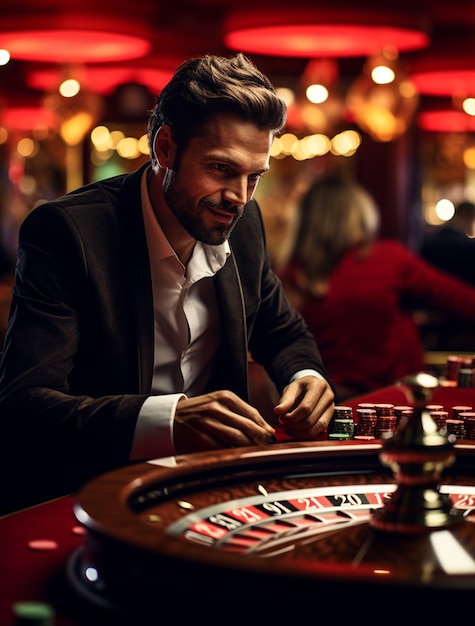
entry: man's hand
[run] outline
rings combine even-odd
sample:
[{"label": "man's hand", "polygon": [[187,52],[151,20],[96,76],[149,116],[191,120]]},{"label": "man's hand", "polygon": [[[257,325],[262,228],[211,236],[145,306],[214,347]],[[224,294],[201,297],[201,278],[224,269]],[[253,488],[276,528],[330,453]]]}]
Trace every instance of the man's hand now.
[{"label": "man's hand", "polygon": [[273,428],[264,419],[256,409],[230,391],[220,390],[204,395],[180,400],[177,405],[174,426],[174,433],[175,447],[178,454],[188,453],[228,447],[262,444],[270,444],[276,441]]},{"label": "man's hand", "polygon": [[279,403],[274,409],[274,414],[278,417],[279,421],[283,426],[286,434],[298,440],[312,440],[327,427],[333,415],[334,403],[334,393],[327,382],[315,376],[309,375],[296,380],[289,384],[284,390]]}]

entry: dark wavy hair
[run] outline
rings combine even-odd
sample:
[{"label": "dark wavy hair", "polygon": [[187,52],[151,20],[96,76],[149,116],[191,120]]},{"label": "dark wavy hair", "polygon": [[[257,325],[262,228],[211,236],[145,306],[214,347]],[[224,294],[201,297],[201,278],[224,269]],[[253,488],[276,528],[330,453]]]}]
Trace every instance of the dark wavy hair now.
[{"label": "dark wavy hair", "polygon": [[268,130],[275,135],[282,130],[286,122],[287,112],[285,103],[277,94],[270,80],[242,53],[229,58],[211,55],[188,60],[177,68],[170,81],[160,93],[150,114],[147,131],[152,163],[157,165],[153,147],[156,132],[164,123],[170,126],[179,151],[183,150],[191,137],[199,136],[204,126],[211,117],[218,113],[232,113],[245,120],[253,123],[261,130]]}]

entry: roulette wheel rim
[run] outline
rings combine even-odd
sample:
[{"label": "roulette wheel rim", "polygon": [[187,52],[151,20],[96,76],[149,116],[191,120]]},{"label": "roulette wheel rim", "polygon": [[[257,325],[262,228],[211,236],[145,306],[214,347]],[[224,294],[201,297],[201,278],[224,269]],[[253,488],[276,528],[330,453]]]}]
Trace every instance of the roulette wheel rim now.
[{"label": "roulette wheel rim", "polygon": [[[332,491],[335,477],[351,477],[352,485],[369,485],[381,480],[390,487],[394,485],[394,477],[380,462],[381,442],[362,443],[352,440],[339,442],[293,443],[235,449],[177,457],[177,467],[160,467],[145,463],[120,469],[93,480],[78,494],[74,512],[87,531],[85,544],[70,560],[68,575],[75,590],[90,603],[114,613],[136,614],[138,604],[142,614],[148,616],[156,607],[153,590],[159,582],[160,571],[166,571],[169,584],[164,594],[178,602],[184,590],[199,605],[219,596],[226,606],[236,604],[242,595],[251,594],[257,585],[265,596],[271,589],[285,587],[287,597],[292,604],[317,586],[324,592],[338,589],[347,597],[363,597],[377,587],[378,593],[415,592],[420,600],[430,591],[474,592],[475,580],[473,576],[442,577],[429,583],[407,575],[405,571],[387,576],[376,576],[370,567],[350,568],[346,562],[297,559],[293,562],[249,557],[183,541],[183,537],[169,533],[176,520],[185,520],[189,515],[199,515],[206,507],[198,506],[192,514],[185,505],[193,505],[194,495],[220,485],[246,485],[247,492],[242,495],[240,490],[236,500],[244,505],[254,496],[265,502],[287,489],[266,491],[268,484],[282,476],[301,474],[305,481],[312,479]],[[150,510],[153,518],[157,506],[180,508],[178,502],[184,507],[173,522],[158,524],[143,520]],[[470,465],[470,457],[475,449],[472,443],[459,442],[455,447],[457,452],[456,471],[463,474]],[[98,579],[92,582],[85,572],[90,568],[98,573]],[[347,526],[336,529],[342,538],[349,532]]]}]

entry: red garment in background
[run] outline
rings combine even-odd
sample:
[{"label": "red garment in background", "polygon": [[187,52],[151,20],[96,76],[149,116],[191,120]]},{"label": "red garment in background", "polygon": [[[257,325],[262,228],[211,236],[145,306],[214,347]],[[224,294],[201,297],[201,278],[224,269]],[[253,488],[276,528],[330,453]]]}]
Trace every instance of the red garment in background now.
[{"label": "red garment in background", "polygon": [[[315,336],[327,369],[335,385],[349,385],[364,391],[374,390],[392,384],[404,376],[424,369],[423,349],[409,303],[416,300],[441,311],[475,321],[475,289],[429,265],[397,241],[381,240],[374,243],[368,255],[362,258],[357,250],[350,251],[338,265],[329,281],[329,291],[325,297],[317,298],[306,295],[300,304],[295,303]],[[291,264],[280,273],[284,286],[292,301],[295,295],[303,297],[296,280],[298,267]],[[475,346],[467,346],[467,351],[475,350]]]}]

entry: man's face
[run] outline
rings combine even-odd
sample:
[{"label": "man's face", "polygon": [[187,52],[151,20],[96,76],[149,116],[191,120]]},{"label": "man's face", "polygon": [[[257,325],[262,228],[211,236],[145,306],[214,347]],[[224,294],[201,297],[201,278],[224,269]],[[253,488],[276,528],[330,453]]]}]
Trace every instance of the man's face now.
[{"label": "man's face", "polygon": [[163,185],[164,196],[168,205],[183,226],[193,238],[211,245],[218,245],[224,242],[229,236],[236,223],[243,213],[243,207],[252,197],[262,174],[268,170],[272,136],[270,132],[259,130],[255,125],[228,114],[221,114],[210,120],[201,136],[192,138],[185,149],[180,155],[175,167],[166,170]]}]

